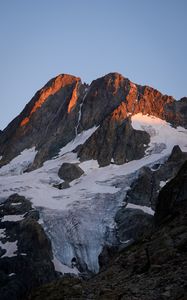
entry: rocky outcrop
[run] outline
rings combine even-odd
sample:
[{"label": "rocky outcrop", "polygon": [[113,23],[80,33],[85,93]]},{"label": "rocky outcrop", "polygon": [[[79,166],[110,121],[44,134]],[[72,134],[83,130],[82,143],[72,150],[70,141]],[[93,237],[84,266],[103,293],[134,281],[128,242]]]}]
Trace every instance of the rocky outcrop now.
[{"label": "rocky outcrop", "polygon": [[[128,191],[124,200],[124,205],[118,211],[115,217],[117,228],[117,235],[122,245],[120,246],[127,246],[123,243],[129,240],[134,241],[138,240],[145,231],[152,227],[153,223],[153,216],[147,214],[140,210],[141,209],[128,208],[127,203],[149,207],[155,210],[155,206],[157,205],[157,201],[159,192],[164,185],[173,178],[177,175],[177,173],[183,164],[187,159],[187,153],[181,151],[180,147],[175,145],[171,153],[171,154],[166,161],[161,164],[156,165],[149,167],[144,167],[139,170],[137,177],[132,183]],[[163,211],[163,206],[160,210]]]},{"label": "rocky outcrop", "polygon": [[25,295],[32,289],[43,284],[51,281],[56,278],[56,273],[52,261],[53,256],[52,255],[51,244],[39,222],[38,224],[39,216],[37,211],[32,208],[31,203],[22,196],[13,193],[1,206],[0,217],[1,217],[0,224],[0,230],[1,234],[0,241],[0,299],[5,300],[11,299],[12,300],[25,299]]},{"label": "rocky outcrop", "polygon": [[96,159],[100,166],[104,166],[109,165],[112,161],[116,164],[122,164],[131,160],[135,159],[139,159],[143,157],[145,152],[146,147],[150,140],[149,134],[143,131],[135,130],[131,127],[131,122],[129,118],[118,120],[113,119],[112,115],[105,120],[95,132],[83,145],[78,148],[78,152],[77,154],[81,161],[92,159]]},{"label": "rocky outcrop", "polygon": [[47,159],[52,157],[58,153],[59,149],[70,141],[75,135],[75,127],[77,123],[79,107],[80,102],[84,94],[85,86],[81,84],[81,80],[79,78],[69,75],[62,74],[52,79],[40,90],[36,94],[26,106],[19,116],[12,121],[3,132],[0,139],[0,153],[3,157],[1,164],[5,163],[17,155],[26,148],[30,148],[34,146],[39,150],[33,167],[38,167]]},{"label": "rocky outcrop", "polygon": [[186,124],[187,116],[187,97],[183,97],[178,101],[174,101],[173,103],[165,105],[165,117],[166,121],[170,122],[175,126],[181,126],[185,128],[187,128],[187,122]]},{"label": "rocky outcrop", "polygon": [[159,224],[165,221],[169,218],[172,218],[177,212],[181,205],[181,202],[186,202],[187,200],[187,188],[186,190],[187,182],[187,161],[186,161],[178,173],[177,176],[172,179],[161,191],[158,198],[158,202],[157,204],[155,218],[156,224]]},{"label": "rocky outcrop", "polygon": [[[80,79],[74,76],[62,74],[52,79],[40,90],[35,95],[26,106],[19,116],[14,119],[7,127],[0,136],[0,156],[3,156],[0,165],[6,164],[23,150],[35,146],[38,151],[33,164],[30,170],[40,167],[44,161],[53,157],[58,154],[59,150],[74,138],[78,132],[79,133],[96,125],[100,126],[95,134],[82,150],[79,155],[83,159],[88,156],[88,148],[92,148],[94,141],[96,144],[90,156],[98,159],[101,165],[107,165],[112,157],[117,164],[124,163],[126,160],[135,159],[134,151],[136,151],[138,159],[143,153],[142,142],[149,140],[146,136],[137,132],[132,129],[128,118],[132,115],[140,112],[144,114],[149,114],[166,120],[176,126],[181,125],[186,127],[187,97],[176,102],[171,96],[163,95],[158,91],[150,87],[137,85],[133,83],[128,79],[117,73],[111,73],[92,82],[90,86],[81,83]],[[140,146],[132,145],[132,137],[137,141],[140,137]],[[134,150],[131,156],[128,146]],[[103,154],[107,149],[107,152],[105,160]]]},{"label": "rocky outcrop", "polygon": [[138,174],[138,178],[133,182],[130,188],[127,193],[126,197],[125,202],[130,203],[142,205],[149,206],[155,209],[156,202],[157,196],[158,198],[158,193],[163,186],[170,180],[176,176],[180,168],[187,159],[187,153],[181,151],[180,147],[177,144],[173,149],[170,155],[166,161],[160,164],[156,165],[156,164],[150,167],[145,167],[141,168]]},{"label": "rocky outcrop", "polygon": [[133,209],[122,207],[117,213],[115,217],[115,219],[117,226],[117,233],[120,243],[120,248],[123,248],[127,246],[131,243],[140,239],[143,233],[144,233],[152,227],[153,223],[153,216],[146,213],[139,209]]},{"label": "rocky outcrop", "polygon": [[78,164],[67,163],[63,163],[58,172],[58,176],[66,182],[70,182],[80,177],[84,172],[78,165]]}]

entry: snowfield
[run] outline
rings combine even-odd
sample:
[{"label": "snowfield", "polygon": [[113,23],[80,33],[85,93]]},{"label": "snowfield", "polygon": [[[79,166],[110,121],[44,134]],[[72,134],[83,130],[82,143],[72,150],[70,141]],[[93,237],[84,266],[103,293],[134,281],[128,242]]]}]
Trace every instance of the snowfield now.
[{"label": "snowfield", "polygon": [[[132,125],[134,129],[147,131],[150,135],[151,139],[149,147],[146,151],[146,155],[142,159],[129,162],[123,165],[118,165],[112,164],[106,167],[99,168],[97,161],[92,160],[80,163],[76,153],[72,152],[77,146],[84,143],[95,131],[97,127],[92,128],[77,135],[75,139],[62,148],[58,156],[49,161],[46,161],[42,167],[29,173],[23,173],[34,160],[36,153],[34,148],[25,150],[8,164],[0,169],[0,202],[3,202],[9,196],[14,193],[18,193],[31,200],[34,206],[40,210],[40,222],[51,239],[53,247],[55,267],[63,272],[67,268],[68,272],[77,273],[77,269],[71,269],[71,262],[73,257],[78,257],[82,263],[86,263],[90,270],[97,272],[99,268],[97,258],[101,251],[104,244],[113,244],[115,241],[115,228],[114,217],[119,207],[123,205],[123,201],[127,191],[140,168],[146,165],[152,165],[157,161],[166,159],[171,152],[174,145],[179,145],[183,151],[187,151],[187,130],[181,127],[175,128],[171,127],[168,123],[155,117],[139,114],[132,116]],[[62,182],[58,175],[58,171],[63,162],[79,163],[79,166],[84,170],[84,174],[80,178],[75,180],[70,183],[70,188],[62,190],[57,189],[53,185]],[[127,208],[139,209],[153,216],[154,212],[150,207],[141,206],[128,203]]]}]

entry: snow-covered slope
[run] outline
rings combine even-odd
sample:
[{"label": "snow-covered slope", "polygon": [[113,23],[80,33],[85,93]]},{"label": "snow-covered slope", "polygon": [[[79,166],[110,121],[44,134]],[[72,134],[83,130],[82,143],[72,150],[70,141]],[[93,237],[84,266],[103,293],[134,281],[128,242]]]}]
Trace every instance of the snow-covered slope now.
[{"label": "snow-covered slope", "polygon": [[[99,168],[97,161],[92,160],[79,163],[76,153],[72,152],[78,145],[82,144],[94,133],[97,128],[95,127],[77,135],[75,139],[61,149],[58,156],[50,161],[46,161],[42,167],[29,173],[24,172],[36,155],[35,149],[26,149],[17,157],[8,164],[0,169],[0,198],[2,202],[10,195],[14,193],[19,193],[32,201],[33,205],[39,209],[41,218],[40,221],[51,239],[56,260],[62,264],[71,267],[72,259],[75,257],[84,270],[86,267],[92,271],[97,272],[99,268],[98,261],[98,257],[104,245],[114,245],[116,242],[116,237],[114,217],[119,207],[123,205],[123,201],[131,183],[137,175],[137,172],[142,166],[154,164],[156,161],[163,160],[169,155],[174,145],[179,145],[183,151],[187,151],[187,130],[181,127],[175,128],[171,127],[167,122],[152,116],[137,114],[132,117],[132,128],[146,131],[150,134],[151,138],[148,150],[146,148],[146,156],[139,160],[135,160],[122,165],[116,165],[112,163],[108,167]],[[80,167],[84,170],[84,174],[80,178],[75,180],[70,183],[70,188],[59,190],[53,186],[63,181],[58,176],[58,171],[63,162],[78,163]],[[154,214],[153,210],[149,207],[142,206],[129,203],[127,207],[141,210],[149,214]]]}]

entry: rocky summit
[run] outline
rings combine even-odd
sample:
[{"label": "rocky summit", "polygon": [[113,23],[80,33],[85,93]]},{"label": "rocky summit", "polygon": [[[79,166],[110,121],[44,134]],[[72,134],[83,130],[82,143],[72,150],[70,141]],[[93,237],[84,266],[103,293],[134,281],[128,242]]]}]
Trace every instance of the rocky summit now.
[{"label": "rocky summit", "polygon": [[111,73],[93,81],[90,85],[81,82],[81,78],[70,75],[62,74],[52,79],[36,93],[20,114],[0,133],[0,300],[42,299],[140,299],[144,300],[185,299],[187,288],[186,281],[186,205],[187,117],[187,97],[177,100],[150,87],[133,83],[128,79],[117,73]]}]

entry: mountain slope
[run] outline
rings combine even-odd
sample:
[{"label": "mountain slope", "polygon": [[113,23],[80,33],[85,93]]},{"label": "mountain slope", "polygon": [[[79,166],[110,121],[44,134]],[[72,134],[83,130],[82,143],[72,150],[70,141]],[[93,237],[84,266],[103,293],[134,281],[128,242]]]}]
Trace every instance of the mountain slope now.
[{"label": "mountain slope", "polygon": [[[101,165],[108,165],[112,154],[117,163],[124,163],[126,158],[126,145],[120,142],[116,143],[116,135],[127,134],[130,140],[133,133],[133,130],[128,121],[128,116],[139,113],[148,114],[161,118],[176,125],[181,125],[185,127],[186,113],[185,107],[187,102],[186,97],[180,101],[176,101],[171,97],[162,94],[156,90],[146,86],[137,85],[131,82],[118,73],[111,73],[92,82],[90,86],[81,83],[81,79],[70,75],[63,74],[52,79],[40,90],[35,95],[27,105],[20,115],[11,122],[3,132],[0,138],[0,155],[2,156],[1,165],[6,163],[26,148],[30,148],[35,146],[38,152],[32,168],[36,168],[42,165],[45,160],[49,159],[58,154],[59,150],[74,138],[77,134],[94,126],[100,126],[94,139],[97,143],[95,153],[100,149],[105,153],[104,141],[110,139],[113,145],[107,156],[107,161],[103,161],[103,156],[102,154]],[[142,156],[143,148],[139,145],[140,149],[137,157]],[[121,149],[125,149],[124,153],[119,158],[119,153]],[[98,157],[100,155],[93,153],[92,158]],[[147,139],[143,138],[143,142],[147,143]]]},{"label": "mountain slope", "polygon": [[[186,175],[187,169],[187,161],[182,167],[174,179],[167,183],[160,193],[156,213],[156,222],[157,226],[151,233],[147,232],[139,242],[117,253],[108,263],[102,271],[88,281],[82,281],[77,279],[65,278],[45,286],[35,291],[30,295],[29,300],[41,300],[48,299],[59,300],[63,295],[63,299],[106,299],[117,300],[122,299],[133,300],[137,299],[154,300],[162,299],[181,300],[185,300],[187,289],[186,283],[187,279],[187,258],[186,254],[187,248],[187,197],[186,193],[187,179]],[[164,214],[161,206],[165,205]]]},{"label": "mountain slope", "polygon": [[69,75],[60,75],[48,82],[33,98],[18,117],[10,123],[0,136],[0,152],[1,158],[0,179],[0,202],[6,203],[8,197],[15,193],[25,197],[39,213],[40,218],[38,221],[51,241],[53,254],[53,261],[56,271],[63,273],[80,273],[88,275],[99,272],[100,266],[104,267],[116,250],[123,249],[138,240],[145,231],[153,226],[153,217],[159,192],[164,185],[175,176],[183,162],[187,159],[187,97],[177,101],[149,87],[137,85],[117,73],[111,73],[92,82],[90,86],[81,83],[79,78]]}]

